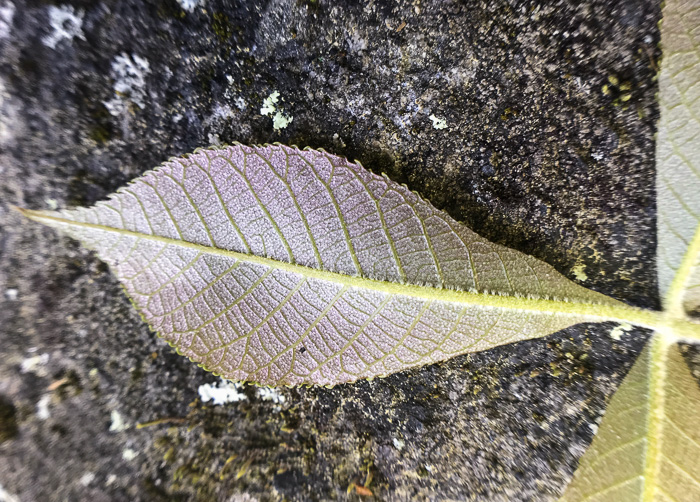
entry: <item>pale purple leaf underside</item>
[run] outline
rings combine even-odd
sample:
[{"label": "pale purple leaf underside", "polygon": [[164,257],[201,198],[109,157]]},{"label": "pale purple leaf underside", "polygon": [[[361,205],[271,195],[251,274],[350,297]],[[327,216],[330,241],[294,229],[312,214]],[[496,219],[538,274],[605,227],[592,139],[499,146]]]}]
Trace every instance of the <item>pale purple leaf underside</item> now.
[{"label": "pale purple leaf underside", "polygon": [[[238,145],[217,149],[202,149],[186,157],[173,159],[91,208],[56,212],[35,212],[29,217],[60,229],[83,242],[108,263],[149,325],[183,354],[227,378],[271,385],[308,383],[332,384],[377,376],[524,339],[543,336],[586,319],[579,316],[486,306],[478,299],[493,294],[522,298],[546,298],[591,303],[612,303],[610,299],[572,283],[548,265],[522,253],[489,242],[399,184],[327,152],[274,145],[251,147]],[[449,302],[440,293],[447,290],[484,293]]]}]

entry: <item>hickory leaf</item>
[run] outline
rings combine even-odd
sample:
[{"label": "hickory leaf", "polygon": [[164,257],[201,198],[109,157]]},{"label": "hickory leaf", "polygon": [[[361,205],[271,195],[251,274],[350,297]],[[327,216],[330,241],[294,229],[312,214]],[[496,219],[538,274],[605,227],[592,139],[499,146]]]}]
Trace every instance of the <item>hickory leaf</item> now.
[{"label": "hickory leaf", "polygon": [[682,357],[676,343],[668,343],[668,337],[661,335],[653,338],[628,374],[609,404],[600,428],[591,446],[581,460],[573,479],[561,501],[579,501],[700,500],[700,431],[696,423],[700,413],[700,390]]},{"label": "hickory leaf", "polygon": [[401,185],[327,152],[274,145],[255,147],[236,145],[218,149],[203,149],[154,169],[95,207],[56,212],[23,211],[28,217],[56,228],[81,241],[108,263],[149,325],[181,353],[226,378],[268,384],[334,384],[383,375],[512,342],[541,337],[580,322],[615,319],[654,325],[655,313],[641,311],[572,283],[543,261],[485,240]]},{"label": "hickory leaf", "polygon": [[700,2],[668,0],[665,5],[661,27],[664,56],[659,77],[661,114],[658,130],[656,158],[657,162],[657,176],[656,180],[658,213],[657,222],[657,265],[659,284],[664,309],[674,317],[683,317],[684,312],[691,313],[700,309],[700,57]]},{"label": "hickory leaf", "polygon": [[679,352],[677,332],[670,326],[679,322],[689,322],[700,307],[700,106],[700,3],[666,0],[661,28],[664,57],[659,78],[661,115],[657,140],[657,270],[666,326],[660,325],[651,342],[631,370],[614,396],[591,446],[582,459],[573,480],[562,498],[567,501],[644,500],[700,500],[700,430],[696,424],[700,411],[700,389]]}]

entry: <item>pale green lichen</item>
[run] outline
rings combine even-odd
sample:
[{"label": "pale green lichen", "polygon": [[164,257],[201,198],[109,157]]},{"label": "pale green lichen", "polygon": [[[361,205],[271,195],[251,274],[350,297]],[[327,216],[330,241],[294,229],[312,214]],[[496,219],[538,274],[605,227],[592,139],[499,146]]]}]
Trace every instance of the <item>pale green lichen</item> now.
[{"label": "pale green lichen", "polygon": [[429,117],[433,124],[433,128],[438,130],[445,129],[448,127],[446,120],[443,118],[438,117],[433,114],[429,116]]},{"label": "pale green lichen", "polygon": [[117,411],[113,410],[111,413],[111,424],[109,430],[111,432],[120,432],[125,430],[129,428],[129,426],[124,420],[123,416]]},{"label": "pale green lichen", "polygon": [[57,7],[53,6],[49,6],[48,10],[49,18],[49,24],[52,30],[50,34],[42,38],[42,42],[48,47],[55,49],[61,40],[66,40],[70,41],[74,38],[85,40],[85,37],[82,31],[82,27],[84,12],[71,6],[63,6]]},{"label": "pale green lichen", "polygon": [[79,480],[80,484],[86,487],[92,484],[94,481],[96,477],[95,473],[90,471],[88,471],[83,474]]},{"label": "pale green lichen", "polygon": [[268,116],[275,112],[276,108],[276,104],[278,103],[280,94],[278,91],[274,91],[263,101],[263,105],[260,110],[260,113],[263,115]]},{"label": "pale green lichen", "polygon": [[278,110],[273,118],[273,129],[277,130],[285,128],[293,121],[293,117],[284,115]]},{"label": "pale green lichen", "polygon": [[146,77],[150,72],[150,64],[146,59],[134,54],[123,53],[115,57],[111,65],[112,69],[114,96],[111,100],[102,102],[112,116],[119,116],[129,111],[129,102],[141,109],[145,109],[148,100],[146,90]]},{"label": "pale green lichen", "polygon": [[241,391],[243,387],[240,383],[227,380],[222,378],[219,383],[207,384],[199,385],[198,392],[202,402],[207,402],[211,401],[215,405],[222,405],[233,402],[238,402],[247,399],[246,395],[239,391]]},{"label": "pale green lichen", "polygon": [[51,401],[51,396],[47,394],[43,395],[37,403],[36,410],[36,416],[41,420],[45,420],[49,419],[51,415],[50,412],[49,405]]},{"label": "pale green lichen", "polygon": [[191,13],[199,6],[203,6],[205,2],[204,0],[177,0],[183,10]]},{"label": "pale green lichen", "polygon": [[613,329],[610,333],[610,337],[618,342],[620,340],[622,335],[629,331],[632,327],[632,325],[628,323],[621,323]]},{"label": "pale green lichen", "polygon": [[50,357],[48,353],[44,353],[28,357],[23,360],[20,365],[20,373],[33,373],[40,377],[44,377],[48,374],[45,367],[49,361]]},{"label": "pale green lichen", "polygon": [[588,279],[588,277],[585,271],[586,266],[583,264],[577,264],[577,265],[573,267],[572,272],[577,280],[582,281],[584,281]]},{"label": "pale green lichen", "polygon": [[269,116],[273,114],[273,129],[278,130],[286,128],[292,121],[293,117],[284,114],[283,109],[277,107],[280,94],[278,91],[274,91],[263,101],[263,105],[260,110],[260,113],[265,116]]}]

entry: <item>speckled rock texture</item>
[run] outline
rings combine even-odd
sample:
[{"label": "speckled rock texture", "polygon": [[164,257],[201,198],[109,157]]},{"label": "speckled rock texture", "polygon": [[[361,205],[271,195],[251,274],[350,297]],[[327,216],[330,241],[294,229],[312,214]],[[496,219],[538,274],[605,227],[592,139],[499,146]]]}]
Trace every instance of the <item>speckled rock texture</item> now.
[{"label": "speckled rock texture", "polygon": [[[179,356],[147,329],[104,264],[73,241],[21,218],[10,205],[39,209],[91,204],[168,158],[209,144],[278,142],[327,149],[404,183],[487,238],[542,258],[579,283],[637,306],[658,307],[655,267],[654,136],[658,110],[655,101],[660,9],[658,2],[637,0],[521,0],[430,1],[264,0],[96,1],[0,0],[0,500],[69,501],[438,500],[553,500],[561,493],[589,442],[605,404],[641,349],[648,333],[632,329],[618,340],[609,336],[615,325],[580,325],[540,340],[516,344],[377,380],[332,388],[284,388],[271,394],[244,386],[244,398],[221,407],[200,401],[197,389],[218,379]],[[265,100],[278,91],[274,112],[260,113]],[[351,488],[368,482],[371,497]]]}]

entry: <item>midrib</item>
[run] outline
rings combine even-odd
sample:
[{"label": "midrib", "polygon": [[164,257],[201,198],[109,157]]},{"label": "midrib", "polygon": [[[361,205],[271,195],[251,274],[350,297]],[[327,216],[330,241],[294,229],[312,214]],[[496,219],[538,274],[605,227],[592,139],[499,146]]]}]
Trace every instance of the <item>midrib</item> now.
[{"label": "midrib", "polygon": [[674,341],[668,335],[658,332],[651,342],[651,351],[649,357],[649,412],[646,437],[647,443],[643,475],[644,481],[644,489],[642,498],[643,502],[651,502],[656,499],[656,489],[658,485],[660,446],[665,402],[666,369],[668,365],[667,360],[669,347]]},{"label": "midrib", "polygon": [[666,332],[672,331],[682,338],[700,339],[700,325],[683,320],[671,320],[661,312],[641,309],[620,304],[598,304],[563,300],[541,299],[513,296],[505,296],[475,292],[410,285],[352,276],[321,270],[250,254],[216,248],[161,236],[150,235],[102,225],[75,221],[33,210],[19,209],[22,214],[31,219],[51,226],[62,225],[87,228],[175,245],[205,253],[222,256],[283,270],[309,278],[336,283],[352,288],[365,289],[391,294],[428,300],[498,309],[502,309],[578,317],[583,317],[592,322],[617,321]]}]

